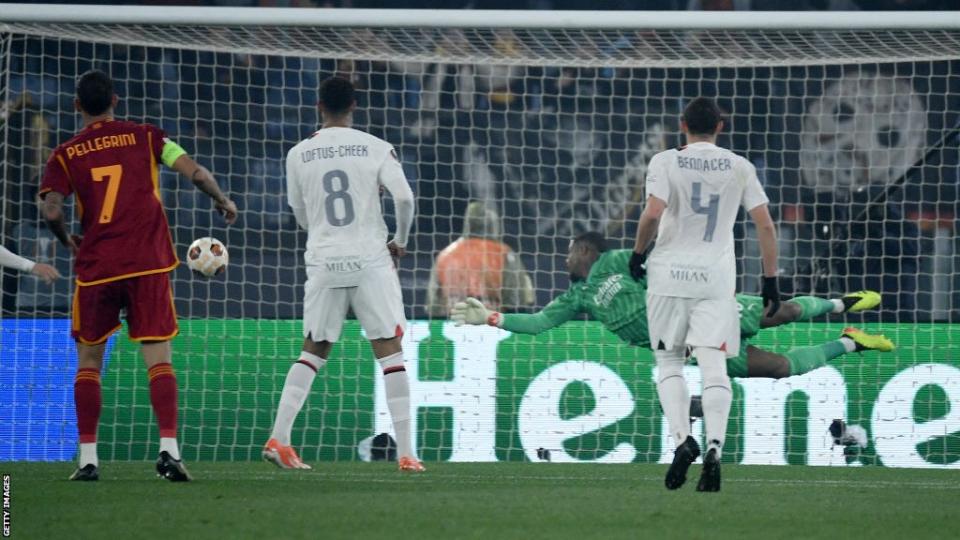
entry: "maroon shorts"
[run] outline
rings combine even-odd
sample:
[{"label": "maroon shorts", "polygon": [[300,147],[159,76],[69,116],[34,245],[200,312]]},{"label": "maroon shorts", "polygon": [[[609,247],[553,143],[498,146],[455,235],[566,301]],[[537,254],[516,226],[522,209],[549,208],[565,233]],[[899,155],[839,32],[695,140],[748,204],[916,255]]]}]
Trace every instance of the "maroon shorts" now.
[{"label": "maroon shorts", "polygon": [[82,344],[93,345],[105,342],[121,325],[120,318],[121,310],[125,309],[129,338],[133,341],[164,341],[170,339],[179,333],[168,272],[127,278],[95,285],[77,286],[74,294],[72,320],[72,337]]}]

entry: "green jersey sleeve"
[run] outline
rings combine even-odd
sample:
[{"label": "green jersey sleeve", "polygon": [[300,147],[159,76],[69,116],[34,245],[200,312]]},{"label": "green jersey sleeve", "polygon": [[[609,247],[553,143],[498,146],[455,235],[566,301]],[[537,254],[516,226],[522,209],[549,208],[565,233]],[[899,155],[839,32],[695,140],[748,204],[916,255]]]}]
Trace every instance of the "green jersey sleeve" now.
[{"label": "green jersey sleeve", "polygon": [[539,312],[534,314],[505,314],[500,327],[511,332],[525,334],[538,334],[555,327],[573,318],[582,311],[577,293],[571,289],[555,298]]}]

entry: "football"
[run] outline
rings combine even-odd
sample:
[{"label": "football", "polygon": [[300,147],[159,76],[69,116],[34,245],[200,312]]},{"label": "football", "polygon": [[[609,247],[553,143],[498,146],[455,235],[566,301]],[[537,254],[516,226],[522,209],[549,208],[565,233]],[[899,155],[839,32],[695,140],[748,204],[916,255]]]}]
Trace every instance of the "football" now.
[{"label": "football", "polygon": [[189,247],[187,253],[187,264],[191,270],[206,277],[211,277],[223,273],[228,263],[229,258],[227,250],[223,243],[216,239],[211,237],[205,237],[195,240]]}]

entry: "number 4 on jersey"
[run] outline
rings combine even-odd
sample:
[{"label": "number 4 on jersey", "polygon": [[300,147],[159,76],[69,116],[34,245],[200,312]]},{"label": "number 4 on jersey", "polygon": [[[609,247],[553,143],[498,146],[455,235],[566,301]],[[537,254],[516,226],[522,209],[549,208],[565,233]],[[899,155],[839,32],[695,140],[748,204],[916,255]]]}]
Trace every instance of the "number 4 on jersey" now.
[{"label": "number 4 on jersey", "polygon": [[707,221],[703,237],[703,241],[708,242],[712,242],[717,223],[719,204],[719,194],[710,195],[707,205],[702,204],[702,182],[694,182],[692,186],[691,207],[694,212],[698,214],[703,214],[707,216]]}]

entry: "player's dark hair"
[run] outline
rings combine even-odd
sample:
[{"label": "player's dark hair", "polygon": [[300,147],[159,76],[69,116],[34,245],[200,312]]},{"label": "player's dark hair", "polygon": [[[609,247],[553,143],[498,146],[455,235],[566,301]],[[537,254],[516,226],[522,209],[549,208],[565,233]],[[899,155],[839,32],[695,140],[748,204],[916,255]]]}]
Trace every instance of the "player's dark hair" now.
[{"label": "player's dark hair", "polygon": [[334,116],[343,114],[347,112],[356,100],[356,94],[354,86],[352,82],[346,78],[334,76],[323,81],[320,87],[320,103],[322,103],[326,112]]},{"label": "player's dark hair", "polygon": [[722,112],[712,99],[704,97],[698,97],[692,101],[685,107],[682,117],[687,127],[689,133],[695,135],[712,135],[715,131],[719,123],[723,120],[722,116]]},{"label": "player's dark hair", "polygon": [[604,253],[607,249],[606,239],[605,239],[604,235],[598,232],[588,232],[581,234],[574,238],[574,244],[578,245],[582,244],[587,246],[599,253]]},{"label": "player's dark hair", "polygon": [[101,70],[91,70],[86,72],[79,78],[76,89],[76,94],[82,110],[89,115],[94,116],[100,115],[110,108],[114,92],[113,80]]}]

